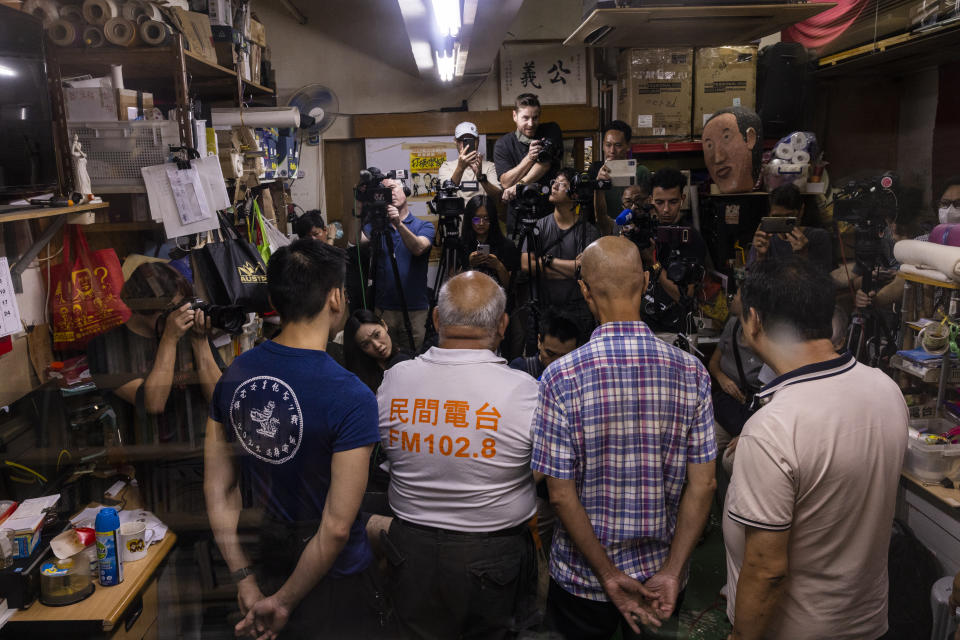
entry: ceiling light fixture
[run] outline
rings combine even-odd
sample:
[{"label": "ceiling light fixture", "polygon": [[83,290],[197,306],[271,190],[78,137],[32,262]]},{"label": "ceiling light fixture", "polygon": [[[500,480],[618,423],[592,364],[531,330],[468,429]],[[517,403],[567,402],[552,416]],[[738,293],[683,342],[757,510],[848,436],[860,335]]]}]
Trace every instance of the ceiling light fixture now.
[{"label": "ceiling light fixture", "polygon": [[432,0],[434,18],[441,36],[457,37],[461,26],[460,5],[459,0]]},{"label": "ceiling light fixture", "polygon": [[455,72],[457,49],[450,53],[437,51],[435,53],[439,76],[441,81],[445,82],[449,82],[453,80]]}]

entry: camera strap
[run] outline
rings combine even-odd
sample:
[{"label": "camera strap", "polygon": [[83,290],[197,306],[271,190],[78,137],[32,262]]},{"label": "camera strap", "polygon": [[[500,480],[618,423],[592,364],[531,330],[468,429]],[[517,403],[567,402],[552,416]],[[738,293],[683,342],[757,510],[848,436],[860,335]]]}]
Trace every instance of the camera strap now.
[{"label": "camera strap", "polygon": [[581,216],[572,226],[562,232],[555,240],[545,247],[541,249],[540,255],[545,255],[556,246],[560,244],[564,239],[564,238],[583,224],[583,219]]}]

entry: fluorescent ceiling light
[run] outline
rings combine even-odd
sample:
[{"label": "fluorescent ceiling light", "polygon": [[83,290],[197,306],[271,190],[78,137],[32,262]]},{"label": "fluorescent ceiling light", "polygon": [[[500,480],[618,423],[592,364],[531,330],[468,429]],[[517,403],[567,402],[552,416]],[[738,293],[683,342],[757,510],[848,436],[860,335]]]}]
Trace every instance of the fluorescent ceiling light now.
[{"label": "fluorescent ceiling light", "polygon": [[13,69],[2,65],[0,65],[0,76],[13,77],[17,76],[17,72]]},{"label": "fluorescent ceiling light", "polygon": [[421,72],[425,70],[432,69],[434,65],[432,50],[430,43],[422,40],[416,40],[411,42],[412,51],[418,68]]},{"label": "fluorescent ceiling light", "polygon": [[455,69],[455,73],[456,77],[461,77],[464,75],[468,52],[466,49],[460,48],[457,51]]},{"label": "fluorescent ceiling light", "polygon": [[457,37],[461,26],[460,9],[459,0],[432,0],[434,16],[439,31],[442,36]]},{"label": "fluorescent ceiling light", "polygon": [[457,49],[450,53],[437,51],[435,53],[439,76],[441,81],[448,82],[453,80],[455,72]]},{"label": "fluorescent ceiling light", "polygon": [[472,27],[475,21],[478,7],[478,0],[464,0],[463,15],[463,27]]}]

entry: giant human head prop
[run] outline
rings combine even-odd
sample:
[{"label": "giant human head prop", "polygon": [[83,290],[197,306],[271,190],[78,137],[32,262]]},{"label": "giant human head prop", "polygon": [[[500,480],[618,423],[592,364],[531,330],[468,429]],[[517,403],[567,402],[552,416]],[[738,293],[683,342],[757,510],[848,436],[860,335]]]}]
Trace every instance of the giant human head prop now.
[{"label": "giant human head prop", "polygon": [[705,124],[702,136],[704,159],[709,173],[721,193],[742,193],[752,191],[760,173],[762,149],[762,127],[760,118],[754,111],[741,107],[732,107],[716,111]]}]

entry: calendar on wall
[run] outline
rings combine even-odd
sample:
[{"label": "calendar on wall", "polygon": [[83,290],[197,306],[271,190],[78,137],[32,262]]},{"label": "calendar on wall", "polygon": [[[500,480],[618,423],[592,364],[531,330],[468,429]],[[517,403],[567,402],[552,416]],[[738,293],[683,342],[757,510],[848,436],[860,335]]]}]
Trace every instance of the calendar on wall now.
[{"label": "calendar on wall", "polygon": [[11,276],[7,257],[0,257],[0,337],[5,337],[16,333],[22,330],[21,320]]}]

